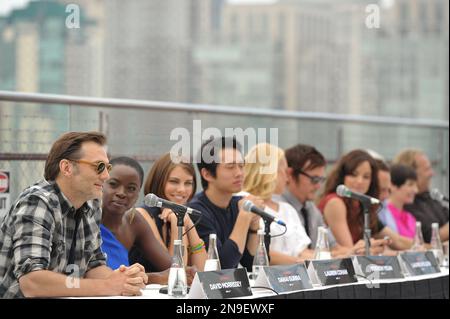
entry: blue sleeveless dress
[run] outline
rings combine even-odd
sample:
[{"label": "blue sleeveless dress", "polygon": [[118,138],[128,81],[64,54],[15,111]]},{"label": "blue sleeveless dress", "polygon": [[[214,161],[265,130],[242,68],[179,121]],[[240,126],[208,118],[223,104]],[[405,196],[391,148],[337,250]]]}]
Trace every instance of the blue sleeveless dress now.
[{"label": "blue sleeveless dress", "polygon": [[118,268],[122,265],[129,266],[128,251],[118,239],[114,235],[108,228],[101,224],[100,227],[102,242],[101,248],[103,252],[107,255],[106,260],[107,266],[114,270]]}]

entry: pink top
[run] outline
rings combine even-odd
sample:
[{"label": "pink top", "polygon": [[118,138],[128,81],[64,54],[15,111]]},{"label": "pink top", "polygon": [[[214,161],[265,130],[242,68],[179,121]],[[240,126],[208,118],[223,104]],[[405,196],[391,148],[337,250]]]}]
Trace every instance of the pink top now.
[{"label": "pink top", "polygon": [[401,235],[410,238],[414,238],[415,234],[416,218],[412,214],[407,211],[403,210],[401,211],[396,208],[392,203],[388,203],[387,207],[391,213],[396,223],[398,232]]}]

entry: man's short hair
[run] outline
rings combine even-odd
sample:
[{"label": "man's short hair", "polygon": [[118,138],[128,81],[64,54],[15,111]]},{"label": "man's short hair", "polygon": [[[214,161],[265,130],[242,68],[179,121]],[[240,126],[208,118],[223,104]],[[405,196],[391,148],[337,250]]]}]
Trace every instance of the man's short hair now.
[{"label": "man's short hair", "polygon": [[102,146],[106,144],[106,136],[99,132],[68,132],[59,137],[53,144],[46,160],[45,166],[44,177],[47,181],[55,181],[60,171],[59,164],[62,159],[77,160],[81,158],[83,154],[81,154],[82,143],[92,141]]},{"label": "man's short hair", "polygon": [[398,153],[394,159],[393,163],[396,164],[400,164],[412,167],[412,168],[417,169],[417,158],[416,160],[417,155],[422,155],[425,153],[424,152],[418,149],[404,149],[406,150],[402,150],[399,154]]},{"label": "man's short hair", "polygon": [[[322,167],[326,166],[326,161],[324,156],[314,147],[309,145],[302,144],[298,144],[294,146],[285,150],[285,155],[287,162],[288,166],[293,169],[293,177],[297,179],[298,175],[300,174],[300,170],[309,170],[314,169],[318,167]],[[305,166],[308,162],[308,164],[305,168]]]},{"label": "man's short hair", "polygon": [[[216,177],[217,165],[222,161],[219,157],[219,152],[215,151],[222,150],[228,148],[232,148],[237,150],[241,153],[241,145],[237,141],[235,137],[221,137],[217,138],[212,138],[203,143],[200,150],[200,153],[197,158],[197,166],[200,173],[201,179],[201,183],[204,190],[206,190],[208,186],[208,182],[202,177],[201,171],[204,167],[213,177]],[[209,156],[205,160],[205,155]]]}]

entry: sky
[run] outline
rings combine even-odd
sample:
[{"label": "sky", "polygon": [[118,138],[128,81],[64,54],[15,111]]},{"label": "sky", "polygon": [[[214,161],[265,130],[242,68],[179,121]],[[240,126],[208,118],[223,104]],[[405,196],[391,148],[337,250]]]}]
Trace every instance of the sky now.
[{"label": "sky", "polygon": [[[0,16],[3,16],[8,14],[12,9],[24,7],[30,0],[0,0]],[[238,4],[239,3],[272,3],[278,1],[276,0],[226,0],[230,3]],[[38,1],[36,0],[31,0],[33,1]],[[73,2],[76,3],[76,0]]]},{"label": "sky", "polygon": [[12,9],[17,8],[21,8],[25,6],[30,0],[0,0],[0,16],[3,16],[9,13]]}]

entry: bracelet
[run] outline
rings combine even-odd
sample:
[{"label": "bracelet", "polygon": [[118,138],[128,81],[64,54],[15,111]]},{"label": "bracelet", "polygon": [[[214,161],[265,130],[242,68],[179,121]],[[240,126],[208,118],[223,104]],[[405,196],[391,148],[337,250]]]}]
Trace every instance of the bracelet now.
[{"label": "bracelet", "polygon": [[[199,249],[200,250],[192,251],[191,250],[191,255],[196,254],[202,252],[203,249]],[[206,247],[204,246],[202,246],[202,248]]]},{"label": "bracelet", "polygon": [[258,230],[254,230],[250,228],[249,228],[248,232],[253,234],[257,234]]},{"label": "bracelet", "polygon": [[190,250],[191,254],[198,253],[204,248],[205,248],[205,244],[203,241],[198,244],[192,247],[189,247],[189,252]]}]

